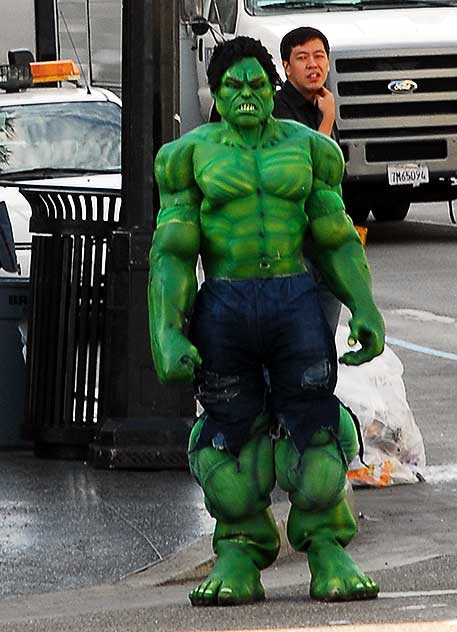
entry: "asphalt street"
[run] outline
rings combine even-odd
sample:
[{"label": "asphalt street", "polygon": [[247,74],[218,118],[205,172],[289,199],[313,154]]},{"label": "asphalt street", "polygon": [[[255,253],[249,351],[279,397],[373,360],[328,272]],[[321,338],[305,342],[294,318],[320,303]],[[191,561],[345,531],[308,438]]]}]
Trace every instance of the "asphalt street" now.
[{"label": "asphalt street", "polygon": [[[191,609],[186,594],[211,563],[210,534],[214,522],[206,515],[200,491],[187,472],[154,472],[96,471],[85,463],[36,460],[29,452],[0,452],[0,630],[74,631],[121,631],[274,630],[317,629],[323,632],[338,625],[353,632],[408,632],[413,624],[415,632],[457,631],[457,435],[456,431],[457,297],[455,286],[457,227],[450,224],[444,204],[416,207],[405,222],[384,224],[369,222],[367,251],[373,273],[375,297],[385,316],[390,344],[402,361],[408,400],[425,442],[427,458],[424,483],[377,489],[357,489],[354,494],[360,533],[351,545],[352,556],[380,583],[381,593],[377,601],[328,604],[311,602],[308,596],[309,577],[305,561],[283,546],[281,559],[263,574],[268,600],[250,607]],[[284,495],[278,492],[274,496],[277,519],[282,525],[287,511]]]}]

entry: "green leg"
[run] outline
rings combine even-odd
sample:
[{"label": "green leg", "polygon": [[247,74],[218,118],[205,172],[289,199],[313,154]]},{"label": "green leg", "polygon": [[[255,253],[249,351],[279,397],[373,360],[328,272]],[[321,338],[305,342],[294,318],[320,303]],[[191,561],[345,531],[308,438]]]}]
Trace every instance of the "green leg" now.
[{"label": "green leg", "polygon": [[[311,576],[310,597],[321,600],[332,601],[375,598],[379,590],[377,584],[358,567],[344,548],[356,533],[356,524],[345,496],[345,468],[335,440],[323,431],[315,435],[309,448],[305,449],[301,458],[291,440],[287,438],[279,440],[276,449],[276,468],[279,485],[288,492],[292,505],[288,520],[288,538],[295,550],[307,552]],[[357,452],[357,439],[351,416],[341,408],[339,442],[349,463]]]},{"label": "green leg", "polygon": [[278,531],[270,510],[270,495],[275,483],[272,443],[267,434],[260,432],[250,439],[241,451],[238,461],[224,450],[216,450],[210,446],[193,452],[201,426],[201,422],[194,429],[191,435],[189,460],[192,473],[204,490],[206,508],[217,521],[213,542],[213,548],[216,555],[215,566],[207,578],[190,593],[189,598],[194,606],[229,605],[243,604],[264,599],[264,590],[260,580],[260,572],[276,559],[280,544]]},{"label": "green leg", "polygon": [[310,596],[315,599],[329,601],[371,599],[377,596],[379,589],[378,585],[360,569],[343,547],[352,539],[356,532],[356,525],[347,501],[343,499],[336,506],[325,511],[305,512],[295,507],[291,508],[288,521],[288,538],[295,550],[306,551],[311,575]]},{"label": "green leg", "polygon": [[218,520],[213,540],[213,547],[217,557],[215,565],[208,577],[190,593],[189,597],[193,606],[224,605],[238,605],[263,600],[265,596],[264,589],[260,580],[260,571],[272,563],[276,558],[279,548],[279,536],[271,511],[268,509],[252,517],[230,525]]}]

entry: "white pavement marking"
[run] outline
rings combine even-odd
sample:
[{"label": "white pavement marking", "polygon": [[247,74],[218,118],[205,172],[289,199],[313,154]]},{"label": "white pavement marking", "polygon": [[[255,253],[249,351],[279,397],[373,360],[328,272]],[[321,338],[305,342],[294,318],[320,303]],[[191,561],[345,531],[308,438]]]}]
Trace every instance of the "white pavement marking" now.
[{"label": "white pavement marking", "polygon": [[432,604],[415,604],[402,607],[398,608],[398,610],[411,611],[428,610],[432,608],[443,608],[448,606],[448,604],[444,603],[436,603]]},{"label": "white pavement marking", "polygon": [[442,464],[444,465],[427,466],[424,468],[423,475],[427,483],[435,483],[448,482],[457,480],[457,464]]},{"label": "white pavement marking", "polygon": [[379,593],[378,598],[397,599],[403,598],[420,597],[452,595],[457,595],[457,589],[445,589],[441,590],[419,591],[390,592],[383,592]]},{"label": "white pavement marking", "polygon": [[410,350],[446,359],[448,360],[457,361],[457,354],[442,351],[419,345],[404,340],[388,337],[386,337],[386,341],[389,345],[402,347]]},{"label": "white pavement marking", "polygon": [[[383,623],[363,624],[363,625],[347,623],[336,624],[346,632],[457,632],[457,620],[443,620],[445,621],[421,622]],[[335,632],[335,624],[330,625],[294,628],[250,629],[250,632]],[[238,630],[232,630],[226,632],[241,632]]]}]

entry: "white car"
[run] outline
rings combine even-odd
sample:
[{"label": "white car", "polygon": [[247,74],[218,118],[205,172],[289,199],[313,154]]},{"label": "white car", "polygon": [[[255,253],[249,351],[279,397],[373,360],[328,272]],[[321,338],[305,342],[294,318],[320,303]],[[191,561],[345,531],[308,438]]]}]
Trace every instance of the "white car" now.
[{"label": "white car", "polygon": [[[92,87],[86,88],[70,85],[66,87],[23,87],[16,77],[11,84],[10,77],[0,76],[0,201],[6,204],[12,227],[18,263],[17,276],[28,277],[30,268],[31,238],[29,227],[31,212],[29,204],[19,192],[19,183],[51,185],[87,188],[121,188],[121,101],[115,94],[107,90]],[[31,64],[33,72],[39,75],[41,82],[65,78],[65,73],[59,74],[70,62],[46,62],[42,64]],[[75,64],[66,76],[75,77]],[[15,276],[1,269],[0,275]]]}]

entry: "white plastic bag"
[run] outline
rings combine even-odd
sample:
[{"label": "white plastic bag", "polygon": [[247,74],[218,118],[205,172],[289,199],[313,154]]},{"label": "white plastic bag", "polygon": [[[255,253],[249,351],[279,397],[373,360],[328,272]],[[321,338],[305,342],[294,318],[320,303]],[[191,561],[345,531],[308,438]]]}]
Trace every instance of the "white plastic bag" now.
[{"label": "white plastic bag", "polygon": [[[348,477],[354,485],[369,485],[381,487],[396,484],[417,482],[422,479],[421,471],[425,466],[425,452],[423,440],[407,402],[403,378],[403,366],[399,358],[387,345],[383,354],[366,364],[356,367],[352,367],[340,364],[336,393],[340,400],[354,412],[360,422],[365,448],[364,459],[366,467],[357,456],[350,465]],[[349,327],[339,325],[336,337],[338,356],[350,350],[347,341],[349,334]]]}]

